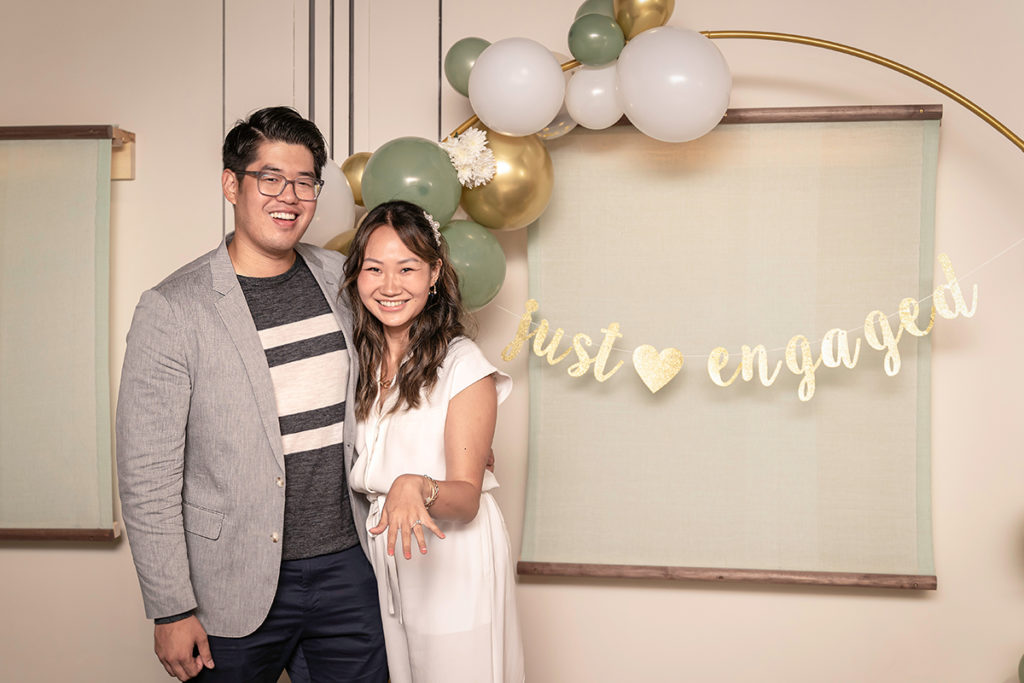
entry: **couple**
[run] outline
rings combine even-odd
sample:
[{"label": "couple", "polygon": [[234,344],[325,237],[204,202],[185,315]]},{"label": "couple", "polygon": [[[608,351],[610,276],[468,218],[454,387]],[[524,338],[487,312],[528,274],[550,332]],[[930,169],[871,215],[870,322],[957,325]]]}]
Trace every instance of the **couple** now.
[{"label": "couple", "polygon": [[318,128],[289,107],[259,110],[230,131],[223,144],[223,193],[234,208],[234,228],[219,248],[183,267],[141,297],[128,336],[117,410],[117,460],[122,512],[148,616],[155,621],[155,651],[170,676],[201,681],[276,681],[285,668],[294,682],[369,681],[399,683],[522,681],[524,677],[508,539],[502,518],[488,490],[498,485],[486,467],[499,402],[510,392],[509,382],[463,334],[457,280],[436,222],[415,205],[393,201],[370,210],[356,234],[348,258],[298,242],[314,214],[327,152]]}]

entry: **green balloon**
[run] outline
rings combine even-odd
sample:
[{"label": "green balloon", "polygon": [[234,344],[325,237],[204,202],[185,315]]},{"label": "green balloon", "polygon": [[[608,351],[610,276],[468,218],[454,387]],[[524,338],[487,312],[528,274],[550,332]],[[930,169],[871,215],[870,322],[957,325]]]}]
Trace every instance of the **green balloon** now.
[{"label": "green balloon", "polygon": [[572,24],[568,36],[568,44],[573,57],[584,65],[594,67],[606,65],[617,59],[626,42],[623,32],[614,19],[600,14],[584,14]]},{"label": "green balloon", "polygon": [[491,44],[487,41],[476,37],[467,37],[458,41],[451,47],[446,55],[444,63],[444,70],[446,78],[455,90],[464,96],[468,96],[468,84],[470,72],[480,54]]},{"label": "green balloon", "polygon": [[462,188],[448,154],[433,141],[416,137],[402,137],[385,143],[371,156],[364,169],[361,186],[364,204],[367,210],[387,201],[398,199],[414,203],[430,213],[441,225],[450,220],[458,206]]},{"label": "green balloon", "polygon": [[448,245],[451,262],[459,278],[459,287],[464,307],[470,311],[477,311],[491,301],[501,289],[506,273],[506,263],[505,256],[500,244],[491,231],[472,221],[464,220],[455,220],[442,228],[442,233]]},{"label": "green balloon", "polygon": [[614,18],[613,0],[586,0],[580,6],[575,15],[574,20],[579,18],[584,15],[594,13]]}]

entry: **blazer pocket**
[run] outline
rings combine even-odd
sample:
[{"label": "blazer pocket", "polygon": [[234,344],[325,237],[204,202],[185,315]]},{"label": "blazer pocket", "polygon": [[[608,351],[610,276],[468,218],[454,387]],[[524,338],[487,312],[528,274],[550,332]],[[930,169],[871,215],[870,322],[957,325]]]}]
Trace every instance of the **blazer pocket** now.
[{"label": "blazer pocket", "polygon": [[192,533],[211,540],[217,540],[221,532],[224,517],[223,513],[218,512],[197,506],[183,501],[183,525],[186,532]]}]

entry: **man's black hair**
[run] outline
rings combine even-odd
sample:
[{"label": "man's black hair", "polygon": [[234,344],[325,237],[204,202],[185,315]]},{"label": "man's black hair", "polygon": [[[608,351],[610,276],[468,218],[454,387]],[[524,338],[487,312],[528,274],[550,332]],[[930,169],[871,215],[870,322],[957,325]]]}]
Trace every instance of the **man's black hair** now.
[{"label": "man's black hair", "polygon": [[239,120],[225,138],[222,151],[223,167],[237,172],[244,170],[256,158],[260,146],[264,141],[289,143],[305,146],[312,154],[317,178],[321,178],[321,171],[327,161],[326,143],[322,134],[313,122],[304,118],[294,109],[290,107],[280,106],[261,109],[253,113],[246,120]]}]

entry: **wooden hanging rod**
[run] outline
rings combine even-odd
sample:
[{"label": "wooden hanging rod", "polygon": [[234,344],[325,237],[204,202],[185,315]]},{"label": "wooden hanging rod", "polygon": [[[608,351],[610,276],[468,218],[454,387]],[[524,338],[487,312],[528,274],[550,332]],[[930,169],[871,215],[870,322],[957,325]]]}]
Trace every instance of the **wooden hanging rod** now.
[{"label": "wooden hanging rod", "polygon": [[55,126],[6,126],[0,127],[0,140],[66,139],[111,139],[114,145],[118,146],[135,141],[135,134],[112,125],[57,125]]},{"label": "wooden hanging rod", "polygon": [[64,528],[60,529],[54,528],[0,528],[0,542],[7,541],[78,541],[89,542],[116,541],[121,535],[119,523],[115,522],[112,528]]}]

